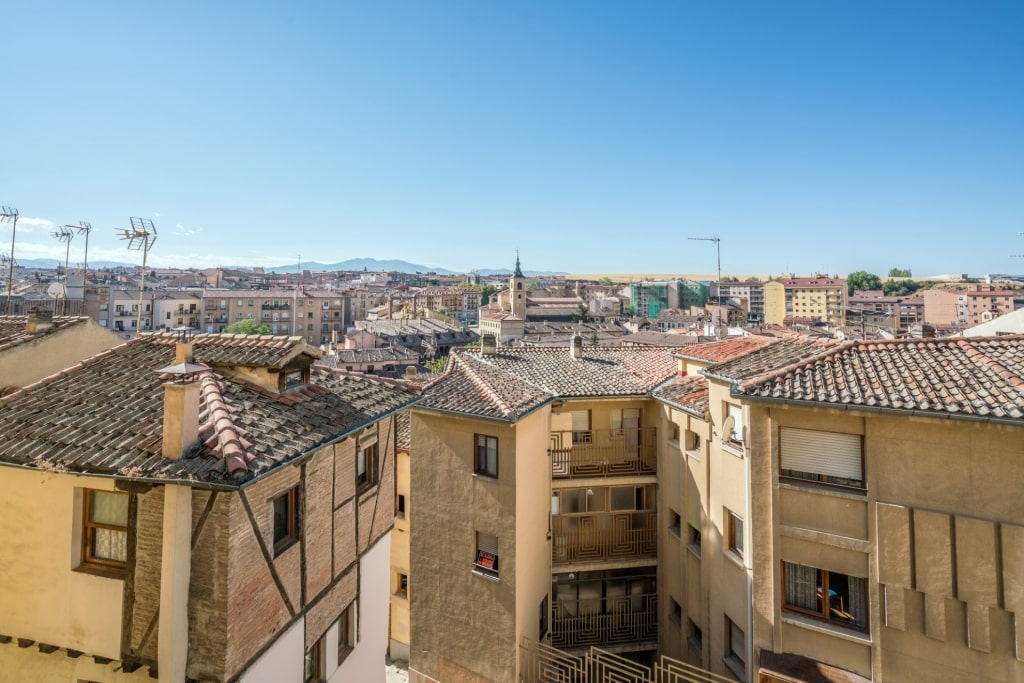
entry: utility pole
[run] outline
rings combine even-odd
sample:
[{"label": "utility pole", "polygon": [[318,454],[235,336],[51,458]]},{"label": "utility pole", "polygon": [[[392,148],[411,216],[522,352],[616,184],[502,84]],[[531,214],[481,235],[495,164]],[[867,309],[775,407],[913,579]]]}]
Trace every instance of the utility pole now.
[{"label": "utility pole", "polygon": [[19,214],[18,209],[4,205],[0,211],[0,222],[12,222],[12,238],[9,267],[8,280],[7,302],[6,315],[12,315],[12,301],[13,273],[15,261],[15,255],[14,251],[15,245],[16,227]]}]

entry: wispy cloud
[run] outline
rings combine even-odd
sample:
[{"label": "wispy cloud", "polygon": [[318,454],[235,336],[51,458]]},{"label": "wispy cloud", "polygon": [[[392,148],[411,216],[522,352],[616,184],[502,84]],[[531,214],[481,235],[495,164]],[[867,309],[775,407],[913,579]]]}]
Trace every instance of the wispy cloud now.
[{"label": "wispy cloud", "polygon": [[161,217],[161,213],[157,212],[154,212],[153,215],[158,218]]},{"label": "wispy cloud", "polygon": [[47,219],[35,217],[22,216],[18,218],[17,225],[20,233],[22,231],[29,233],[34,232],[37,227],[47,231],[55,227],[55,223]]},{"label": "wispy cloud", "polygon": [[182,223],[177,223],[175,227],[175,234],[185,236],[189,236],[201,233],[203,229],[202,225],[196,228],[186,228]]}]

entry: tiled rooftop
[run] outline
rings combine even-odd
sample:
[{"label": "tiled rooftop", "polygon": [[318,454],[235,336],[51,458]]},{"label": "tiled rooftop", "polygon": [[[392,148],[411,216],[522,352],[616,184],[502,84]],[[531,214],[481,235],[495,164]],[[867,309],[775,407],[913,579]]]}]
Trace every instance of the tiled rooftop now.
[{"label": "tiled rooftop", "polygon": [[[316,348],[307,344],[302,336],[244,335],[222,334],[201,334],[193,336],[194,356],[196,362],[212,366],[221,365],[280,368],[301,352],[318,358],[322,353]],[[140,336],[150,337],[153,342],[173,345],[177,337],[174,333],[144,333]]]},{"label": "tiled rooftop", "polygon": [[653,397],[667,404],[703,418],[708,408],[709,402],[707,381],[702,375],[687,375],[670,381],[656,388],[652,393]]},{"label": "tiled rooftop", "polygon": [[53,321],[53,327],[43,332],[32,334],[26,332],[27,316],[0,316],[0,351],[16,346],[29,340],[67,328],[77,324],[85,324],[89,318],[73,316],[54,316]]},{"label": "tiled rooftop", "polygon": [[683,350],[676,353],[677,357],[700,362],[715,363],[722,363],[739,357],[766,346],[780,342],[778,338],[763,336],[754,335],[707,343],[690,346]]},{"label": "tiled rooftop", "polygon": [[[174,363],[175,348],[170,335],[146,335],[93,357],[0,400],[0,461],[44,470],[82,472],[115,476],[197,481],[234,486],[261,475],[321,445],[415,401],[416,393],[401,383],[336,371],[314,370],[310,384],[284,394],[276,394],[247,383],[222,376],[214,369],[200,374],[199,444],[185,457],[175,462],[161,456],[164,382],[170,378],[154,371]],[[270,338],[264,347],[245,337],[202,335],[196,337],[194,350],[197,363],[237,355],[247,363],[255,352],[281,363],[283,349],[296,349],[293,341]]]},{"label": "tiled rooftop", "polygon": [[831,338],[782,338],[776,343],[761,346],[724,362],[709,366],[703,371],[709,375],[736,381],[781,369],[820,353],[825,350],[836,346],[839,342]]},{"label": "tiled rooftop", "polygon": [[480,416],[512,420],[551,399],[561,398],[647,395],[656,385],[675,374],[677,365],[665,348],[632,347],[628,348],[586,347],[581,359],[573,359],[566,347],[501,349],[493,355],[481,355],[479,351],[453,350],[445,374],[426,388],[427,396],[421,405],[430,408]]},{"label": "tiled rooftop", "polygon": [[994,418],[1024,424],[1024,335],[992,337],[845,342],[800,364],[762,374],[743,383],[734,392],[751,398],[783,399],[854,407],[885,408],[945,415]]}]

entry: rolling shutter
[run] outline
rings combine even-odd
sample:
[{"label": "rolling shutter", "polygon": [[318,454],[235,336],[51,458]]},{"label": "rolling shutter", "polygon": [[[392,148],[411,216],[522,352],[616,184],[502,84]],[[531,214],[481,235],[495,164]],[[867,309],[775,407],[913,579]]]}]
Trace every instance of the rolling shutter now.
[{"label": "rolling shutter", "polygon": [[862,436],[855,435],[782,427],[781,432],[781,469],[816,474],[859,481],[863,481]]},{"label": "rolling shutter", "polygon": [[573,431],[588,431],[590,428],[590,410],[574,410],[571,413]]}]

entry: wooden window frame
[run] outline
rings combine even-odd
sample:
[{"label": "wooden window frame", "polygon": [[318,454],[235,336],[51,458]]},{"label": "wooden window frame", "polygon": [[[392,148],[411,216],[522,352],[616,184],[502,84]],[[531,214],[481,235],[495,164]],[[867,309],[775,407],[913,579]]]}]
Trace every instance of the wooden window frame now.
[{"label": "wooden window frame", "polygon": [[338,664],[340,665],[352,652],[358,642],[358,637],[357,622],[358,616],[357,603],[354,599],[342,612],[337,621],[339,630],[338,635]]},{"label": "wooden window frame", "polygon": [[[359,449],[357,454],[356,473],[356,480],[357,492],[362,492],[378,484],[379,455],[379,442],[375,442]],[[360,462],[363,467],[363,472],[361,476],[359,472]]]},{"label": "wooden window frame", "polygon": [[82,537],[82,543],[80,565],[87,568],[96,568],[115,573],[125,572],[128,562],[93,556],[92,549],[94,536],[97,529],[121,532],[125,533],[125,542],[127,546],[128,525],[130,519],[125,519],[125,526],[100,523],[91,521],[91,503],[94,494],[104,494],[129,496],[126,492],[89,489],[83,490]]},{"label": "wooden window frame", "polygon": [[[287,549],[299,541],[299,505],[298,486],[291,488],[272,499],[272,519],[273,546],[274,558],[280,555]],[[285,528],[283,534],[278,536],[276,519],[279,501],[283,501],[285,520]]]},{"label": "wooden window frame", "polygon": [[[304,683],[320,683],[326,680],[326,659],[325,636],[321,636],[314,643],[310,650],[305,653],[304,664]],[[308,669],[311,663],[312,669]]]},{"label": "wooden window frame", "polygon": [[744,519],[740,516],[728,508],[725,508],[727,549],[741,559],[744,557],[744,548],[745,544],[744,531]]},{"label": "wooden window frame", "polygon": [[[844,628],[863,633],[868,633],[870,628],[868,612],[870,605],[867,593],[866,579],[807,565],[788,562],[784,560],[781,563],[781,578],[782,609],[788,612],[800,614]],[[847,581],[854,579],[860,581],[865,581],[863,610],[864,614],[864,624],[860,625],[851,619],[837,618],[832,617],[833,610],[830,583],[830,575],[839,575],[845,577]],[[821,608],[817,611],[807,609],[789,602],[786,577],[787,571],[786,564],[791,564],[818,571],[818,598],[821,603]],[[829,601],[824,600],[824,595],[830,595]],[[845,606],[841,603],[840,611],[845,611]]]},{"label": "wooden window frame", "polygon": [[[500,460],[499,443],[497,437],[485,434],[476,433],[474,436],[474,475],[498,479],[500,470]],[[488,466],[487,455],[491,441],[494,445],[494,465],[493,470]]]}]

